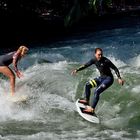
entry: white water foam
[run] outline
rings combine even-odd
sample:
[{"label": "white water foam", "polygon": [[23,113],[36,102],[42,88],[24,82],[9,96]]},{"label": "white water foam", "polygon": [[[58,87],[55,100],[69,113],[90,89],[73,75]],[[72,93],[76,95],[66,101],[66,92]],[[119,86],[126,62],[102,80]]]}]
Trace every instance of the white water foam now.
[{"label": "white water foam", "polygon": [[[7,102],[6,97],[7,96],[1,96],[0,99],[0,113],[1,121],[5,121],[8,119],[13,120],[11,119],[18,120],[30,120],[43,119],[41,115],[39,114],[42,114],[41,111],[45,111],[41,109],[46,107],[46,111],[49,109],[49,110],[53,108],[59,108],[59,109],[68,111],[69,110],[74,110],[74,103],[71,101],[74,100],[75,88],[72,87],[76,85],[70,81],[73,79],[70,73],[66,73],[68,64],[66,61],[62,61],[64,62],[60,62],[51,64],[42,64],[44,65],[37,64],[32,67],[30,67],[24,71],[23,70],[24,75],[23,79],[17,79],[17,82],[16,87],[17,91],[16,94],[21,95],[27,95],[32,99],[28,102],[27,106],[17,105],[11,102]],[[4,80],[2,81],[3,85],[1,89],[2,93],[9,90],[8,88],[5,90],[5,87],[8,87],[9,81],[8,80]],[[45,106],[50,103],[49,108]]]},{"label": "white water foam", "polygon": [[137,56],[129,60],[131,66],[134,67],[140,68],[140,55]]}]

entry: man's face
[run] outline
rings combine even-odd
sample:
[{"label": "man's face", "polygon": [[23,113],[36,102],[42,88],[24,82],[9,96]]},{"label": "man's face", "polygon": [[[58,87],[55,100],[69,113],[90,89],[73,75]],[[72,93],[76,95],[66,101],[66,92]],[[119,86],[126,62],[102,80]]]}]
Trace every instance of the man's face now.
[{"label": "man's face", "polygon": [[103,55],[102,51],[98,50],[97,51],[95,54],[95,57],[98,61],[101,60],[101,59]]}]

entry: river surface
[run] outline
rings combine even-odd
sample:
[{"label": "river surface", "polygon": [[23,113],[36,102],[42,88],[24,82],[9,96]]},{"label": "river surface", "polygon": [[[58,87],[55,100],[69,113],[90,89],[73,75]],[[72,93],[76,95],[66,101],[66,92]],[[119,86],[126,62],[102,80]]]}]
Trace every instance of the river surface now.
[{"label": "river surface", "polygon": [[[26,103],[20,103],[16,104],[6,100],[9,93],[9,83],[8,79],[1,75],[0,86],[0,139],[3,140],[129,140],[133,139],[138,140],[140,139],[140,67],[140,26],[136,26],[134,27],[122,28],[100,31],[94,33],[90,33],[80,36],[74,37],[46,45],[40,45],[32,47],[26,57],[20,61],[19,67],[25,75],[22,79],[17,79],[16,83],[17,95],[28,95],[29,98]],[[76,99],[82,97],[84,92],[84,86],[87,81],[94,78],[99,75],[99,74],[94,65],[80,72],[75,76],[71,76],[71,71],[83,64],[93,57],[93,52],[96,47],[100,47],[104,50],[104,55],[108,58],[119,68],[121,75],[125,80],[126,82],[124,86],[120,86],[116,80],[112,86],[103,93],[97,106],[96,113],[100,119],[100,124],[92,124],[82,119],[76,111],[75,103]],[[112,70],[115,79],[118,79],[113,71]],[[95,91],[92,88],[92,93]]]}]

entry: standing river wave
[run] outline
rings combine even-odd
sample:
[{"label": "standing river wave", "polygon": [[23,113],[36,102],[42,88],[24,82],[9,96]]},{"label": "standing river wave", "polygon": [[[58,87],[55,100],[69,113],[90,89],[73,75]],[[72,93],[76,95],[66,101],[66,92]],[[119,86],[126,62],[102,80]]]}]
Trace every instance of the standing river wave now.
[{"label": "standing river wave", "polygon": [[[29,54],[21,61],[19,66],[22,70],[24,74],[23,78],[16,81],[17,94],[21,94],[28,95],[29,99],[25,104],[17,104],[7,101],[4,94],[9,94],[9,82],[5,77],[1,75],[0,86],[0,140],[68,140],[130,140],[132,139],[139,140],[140,136],[140,108],[139,110],[140,102],[140,29],[138,26],[134,28],[123,28],[100,31],[93,33],[88,33],[80,37],[74,37],[48,45],[36,46],[30,49]],[[92,124],[82,119],[76,111],[75,103],[76,99],[82,96],[84,91],[84,86],[87,81],[94,78],[99,74],[94,65],[80,72],[75,76],[71,76],[71,71],[87,61],[93,57],[93,52],[96,47],[101,47],[104,52],[104,56],[108,57],[119,69],[122,76],[126,82],[124,86],[120,86],[116,79],[112,86],[103,93],[97,106],[96,112],[101,121],[101,124]],[[113,75],[117,78],[113,71]],[[92,91],[93,94],[94,89]]]}]

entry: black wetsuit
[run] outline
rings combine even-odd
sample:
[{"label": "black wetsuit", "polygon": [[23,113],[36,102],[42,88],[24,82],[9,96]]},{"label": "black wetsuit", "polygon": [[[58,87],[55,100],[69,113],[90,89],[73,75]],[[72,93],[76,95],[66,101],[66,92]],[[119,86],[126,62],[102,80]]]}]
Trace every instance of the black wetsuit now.
[{"label": "black wetsuit", "polygon": [[12,63],[14,54],[16,53],[14,52],[13,52],[3,55],[0,56],[0,66],[8,66]]},{"label": "black wetsuit", "polygon": [[99,100],[99,97],[102,92],[110,86],[111,86],[114,80],[111,70],[112,69],[114,70],[117,76],[117,77],[121,79],[119,71],[115,65],[108,59],[106,57],[102,57],[101,60],[91,59],[90,61],[83,65],[79,68],[76,70],[78,71],[82,70],[92,65],[92,64],[96,64],[95,65],[99,71],[100,73],[100,77],[95,78],[94,80],[90,80],[90,81],[86,83],[85,90],[85,97],[88,102],[89,102],[90,96],[90,89],[93,87],[98,87],[95,89],[93,103],[92,102],[92,107],[95,108]]}]

